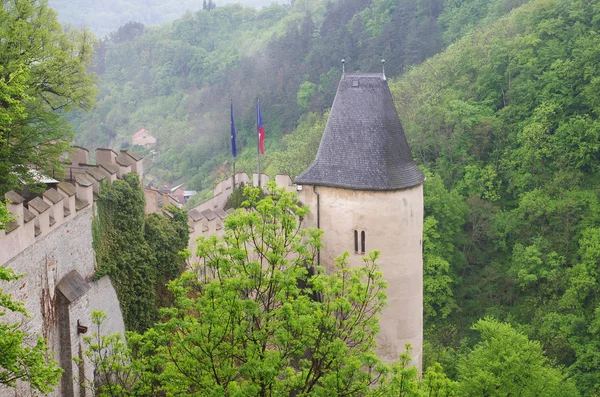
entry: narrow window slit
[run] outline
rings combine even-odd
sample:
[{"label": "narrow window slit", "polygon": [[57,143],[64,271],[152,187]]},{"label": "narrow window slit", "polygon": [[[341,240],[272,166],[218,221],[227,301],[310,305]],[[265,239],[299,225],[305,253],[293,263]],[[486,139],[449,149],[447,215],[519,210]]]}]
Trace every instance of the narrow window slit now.
[{"label": "narrow window slit", "polygon": [[365,231],[361,231],[361,253],[365,254]]}]

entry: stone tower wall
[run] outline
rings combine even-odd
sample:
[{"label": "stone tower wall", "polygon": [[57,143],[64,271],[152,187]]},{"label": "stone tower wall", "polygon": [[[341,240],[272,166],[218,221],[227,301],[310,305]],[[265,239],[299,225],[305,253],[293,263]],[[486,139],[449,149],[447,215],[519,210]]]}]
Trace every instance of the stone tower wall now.
[{"label": "stone tower wall", "polygon": [[[412,345],[412,355],[414,363],[421,369],[423,316],[423,275],[422,252],[423,214],[423,194],[422,185],[410,189],[385,192],[363,191],[317,186],[319,205],[317,212],[317,196],[312,187],[304,185],[300,193],[300,200],[311,208],[311,214],[307,221],[313,227],[317,227],[317,215],[320,227],[324,232],[323,240],[324,246],[320,255],[320,263],[328,267],[334,263],[334,258],[346,251],[350,252],[350,265],[355,266],[361,265],[364,254],[361,253],[361,232],[365,231],[365,253],[378,249],[381,253],[378,263],[388,284],[387,295],[389,301],[380,318],[380,333],[378,337],[378,356],[387,361],[396,360],[407,342]],[[355,251],[354,230],[358,235],[358,251]]]}]

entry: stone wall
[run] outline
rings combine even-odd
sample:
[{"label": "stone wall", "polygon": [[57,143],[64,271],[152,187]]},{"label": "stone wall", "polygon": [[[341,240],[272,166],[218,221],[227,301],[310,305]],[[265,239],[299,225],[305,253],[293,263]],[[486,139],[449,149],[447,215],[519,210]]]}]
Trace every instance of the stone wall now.
[{"label": "stone wall", "polygon": [[[195,255],[196,239],[201,236],[207,236],[215,235],[221,238],[224,234],[224,220],[229,212],[223,211],[229,197],[233,191],[233,178],[227,178],[216,185],[213,191],[213,197],[198,205],[188,212],[189,230],[190,231],[189,248],[192,255],[191,261],[194,262],[197,258]],[[296,186],[292,184],[291,178],[287,175],[277,175],[274,180],[279,187],[292,191],[296,190]],[[250,177],[245,173],[237,173],[235,177],[235,187],[237,188],[243,183],[248,187],[250,183]],[[265,186],[270,180],[269,176],[265,174],[261,174],[261,186]],[[258,186],[258,174],[253,174],[253,186]]]},{"label": "stone wall", "polygon": [[[7,262],[5,266],[24,276],[20,279],[3,285],[5,292],[12,294],[14,299],[23,302],[30,318],[10,312],[1,319],[6,322],[20,321],[23,329],[33,341],[40,334],[47,339],[56,360],[69,372],[68,364],[72,367],[72,375],[79,378],[79,367],[71,360],[73,356],[77,356],[80,346],[85,350],[82,345],[83,335],[77,333],[77,322],[88,327],[88,334],[92,333],[91,310],[104,310],[109,317],[103,326],[103,333],[124,333],[124,325],[115,291],[108,278],[92,281],[94,273],[94,252],[92,246],[92,225],[93,209],[89,206],[72,219],[53,230]],[[60,293],[56,287],[71,271],[75,271],[85,280],[89,290],[66,305],[68,316],[60,315],[61,307],[58,297]],[[79,392],[79,380],[63,376],[63,382],[71,383],[72,394],[67,391],[64,383],[49,396],[87,395]],[[20,396],[30,396],[31,392],[27,384],[20,383],[15,393]],[[0,395],[14,395],[15,390],[0,388]],[[85,364],[84,368],[88,379],[92,377],[92,369],[89,364]],[[70,348],[71,357],[67,357],[66,363],[60,352]],[[68,331],[67,336],[61,339],[58,331],[61,326]]]},{"label": "stone wall", "polygon": [[[23,302],[30,317],[10,312],[0,318],[2,322],[20,322],[20,328],[28,334],[32,344],[39,335],[46,339],[55,359],[64,370],[61,383],[50,396],[90,396],[92,391],[79,389],[83,378],[93,380],[93,369],[87,361],[77,365],[72,359],[76,357],[81,357],[86,348],[83,343],[84,329],[90,336],[94,331],[91,321],[91,311],[102,310],[108,315],[102,327],[102,334],[125,333],[125,327],[116,293],[108,277],[98,280],[93,280],[95,273],[95,260],[92,242],[92,220],[94,213],[93,201],[102,181],[113,181],[117,176],[132,170],[143,172],[140,156],[124,151],[119,154],[101,149],[97,154],[108,154],[108,158],[99,164],[88,164],[87,150],[79,148],[71,155],[72,162],[67,168],[71,182],[53,183],[41,196],[28,200],[11,191],[5,196],[12,201],[8,208],[18,218],[0,232],[0,264],[24,276],[18,280],[2,285],[3,290],[12,295],[15,300]],[[20,382],[16,389],[0,388],[0,395],[32,396],[28,383]]]},{"label": "stone wall", "polygon": [[[316,186],[316,193],[312,186],[303,185],[298,198],[311,209],[311,213],[304,223],[305,227],[317,227],[317,222],[324,232],[323,239],[324,246],[320,253],[320,262],[325,266],[331,268],[336,257],[346,251],[350,252],[350,266],[361,266],[363,255],[377,249],[381,254],[378,263],[389,286],[387,290],[387,304],[380,318],[380,333],[377,340],[378,344],[377,355],[387,361],[396,360],[407,342],[413,347],[412,355],[414,364],[421,369],[423,316],[423,275],[422,252],[423,216],[423,185],[408,189],[393,191],[362,191],[321,186]],[[363,254],[362,239],[362,232],[365,232],[365,245]],[[357,247],[355,247],[355,230],[357,235]]]}]

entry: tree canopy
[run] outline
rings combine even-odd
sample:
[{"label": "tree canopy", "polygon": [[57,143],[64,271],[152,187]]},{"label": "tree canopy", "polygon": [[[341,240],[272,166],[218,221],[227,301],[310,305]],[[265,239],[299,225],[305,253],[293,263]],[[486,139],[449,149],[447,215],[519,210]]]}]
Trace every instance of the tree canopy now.
[{"label": "tree canopy", "polygon": [[20,183],[36,181],[30,172],[31,168],[50,176],[62,170],[60,157],[71,145],[72,130],[62,117],[61,113],[77,108],[91,109],[94,103],[96,90],[94,76],[87,71],[93,52],[93,38],[89,31],[69,28],[64,30],[57,21],[55,12],[48,7],[46,0],[4,0],[0,11],[0,84],[0,196]]},{"label": "tree canopy", "polygon": [[485,319],[477,322],[472,328],[481,333],[481,340],[469,353],[462,357],[458,365],[459,375],[459,394],[467,396],[511,396],[515,395],[524,396],[579,396],[572,379],[568,379],[566,374],[559,369],[552,367],[543,353],[539,342],[531,341],[524,335],[513,329],[510,325],[499,322],[493,319]]},{"label": "tree canopy", "polygon": [[[529,1],[504,18],[457,41],[440,54],[389,83],[414,156],[432,175],[425,184],[425,216],[424,257],[425,272],[436,270],[430,293],[431,309],[426,311],[426,339],[433,343],[429,355],[452,353],[441,362],[450,373],[455,372],[458,355],[464,343],[472,345],[477,338],[470,325],[489,315],[509,323],[531,339],[539,341],[552,362],[563,365],[583,395],[597,395],[600,391],[600,373],[592,362],[598,362],[598,285],[599,199],[598,93],[600,44],[598,37],[600,8],[596,2],[573,0]],[[440,276],[449,276],[451,281],[444,285]]]}]

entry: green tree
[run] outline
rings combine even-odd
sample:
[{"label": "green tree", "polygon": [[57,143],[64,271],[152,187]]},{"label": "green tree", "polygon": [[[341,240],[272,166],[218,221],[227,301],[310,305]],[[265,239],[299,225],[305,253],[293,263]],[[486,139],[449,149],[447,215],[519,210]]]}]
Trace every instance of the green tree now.
[{"label": "green tree", "polygon": [[[109,382],[97,391],[109,396],[108,390],[116,390],[118,395],[173,395],[212,396],[220,395],[307,396],[341,395],[350,396],[425,396],[449,396],[454,387],[438,366],[429,371],[423,384],[418,383],[416,368],[411,366],[410,349],[393,366],[382,363],[373,352],[378,326],[378,316],[385,302],[385,283],[376,264],[377,252],[367,255],[363,267],[349,268],[347,252],[337,259],[332,273],[328,274],[314,262],[321,243],[321,231],[302,229],[301,222],[309,210],[297,202],[297,196],[269,183],[264,199],[259,189],[247,187],[245,204],[225,219],[226,235],[221,239],[214,236],[199,240],[197,253],[201,261],[169,285],[175,297],[175,306],[163,310],[164,319],[143,335],[128,334],[129,349],[125,349],[119,340],[93,336],[88,355],[96,357],[95,366],[105,373],[100,376]],[[130,381],[112,385],[113,380],[126,378]]]},{"label": "green tree", "polygon": [[316,85],[309,81],[304,81],[300,86],[297,93],[297,101],[301,108],[305,110],[307,109],[316,89]]},{"label": "green tree", "polygon": [[169,395],[184,392],[194,395],[206,395],[206,389],[216,393],[278,396],[291,394],[318,395],[362,395],[375,382],[380,363],[372,351],[377,328],[377,316],[385,302],[384,283],[375,263],[376,254],[369,255],[363,267],[352,269],[347,266],[347,254],[336,262],[336,272],[328,277],[315,263],[317,250],[321,246],[319,230],[303,230],[298,220],[307,215],[307,209],[299,205],[294,195],[275,188],[271,183],[264,199],[259,200],[259,190],[248,188],[246,208],[238,210],[225,220],[227,232],[223,240],[213,237],[199,240],[198,247],[199,264],[170,285],[176,298],[176,306],[165,311],[166,321],[154,327],[162,346],[157,347],[157,360],[162,363],[162,370],[156,377]]},{"label": "green tree", "polygon": [[14,216],[9,212],[7,207],[7,203],[5,202],[0,201],[0,230],[1,230],[5,229],[6,225],[14,219]]},{"label": "green tree", "polygon": [[96,328],[93,334],[84,336],[83,341],[87,348],[84,353],[85,356],[95,370],[93,379],[82,379],[81,385],[95,396],[108,396],[112,397],[123,396],[152,396],[152,385],[144,379],[144,360],[131,358],[137,358],[134,348],[139,348],[140,334],[128,333],[129,337],[127,343],[122,334],[102,335],[101,326],[107,315],[101,311],[93,311],[91,314],[93,323]]},{"label": "green tree", "polygon": [[[0,384],[12,387],[16,386],[17,380],[29,383],[32,389],[44,393],[53,391],[53,386],[58,385],[62,371],[58,366],[56,361],[49,357],[49,350],[45,340],[39,336],[33,344],[29,341],[30,337],[27,333],[20,329],[20,323],[16,322],[12,323],[0,320]],[[0,287],[0,318],[6,314],[7,310],[28,316],[22,303],[14,300],[11,295],[5,293]],[[21,278],[10,269],[0,266],[0,285]]]},{"label": "green tree", "polygon": [[3,0],[0,10],[0,52],[2,56],[0,60],[0,194],[2,195],[22,181],[33,182],[29,169],[34,168],[49,175],[62,170],[60,157],[70,146],[71,128],[63,119],[60,113],[76,108],[89,109],[93,106],[95,94],[94,76],[87,71],[93,52],[93,39],[88,30],[79,31],[71,28],[64,30],[57,21],[54,11],[49,8],[46,0]]},{"label": "green tree", "polygon": [[539,342],[530,340],[507,324],[488,318],[477,322],[472,328],[481,333],[481,341],[465,356],[460,361],[458,365],[459,375],[459,394],[465,396],[487,396],[491,397],[526,396],[578,396],[579,394],[573,382],[558,368],[553,367],[548,359],[544,356],[543,351]]}]

